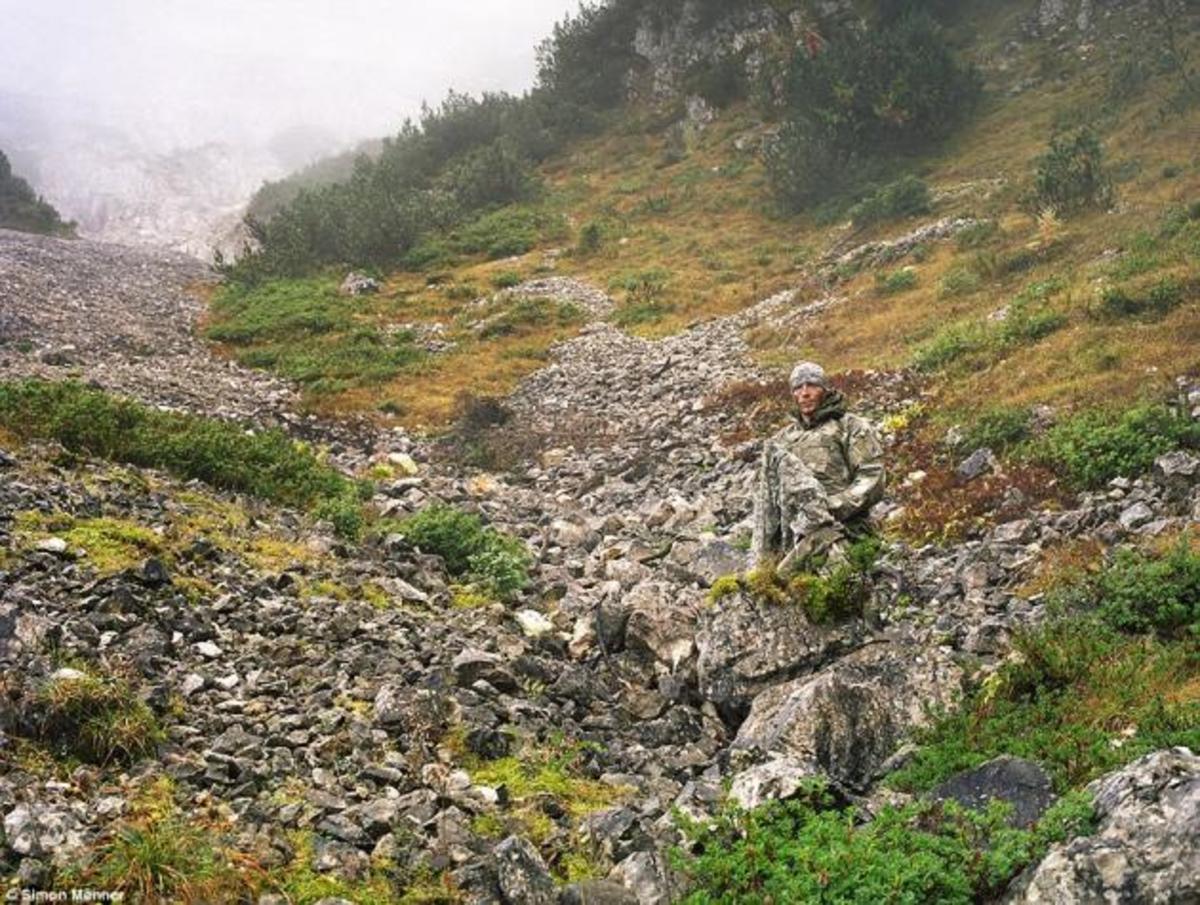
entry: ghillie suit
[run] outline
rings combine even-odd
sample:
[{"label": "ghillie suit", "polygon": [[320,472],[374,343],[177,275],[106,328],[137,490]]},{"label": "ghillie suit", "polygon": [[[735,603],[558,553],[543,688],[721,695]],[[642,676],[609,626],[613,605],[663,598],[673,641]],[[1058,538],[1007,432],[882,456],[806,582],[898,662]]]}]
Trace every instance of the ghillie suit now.
[{"label": "ghillie suit", "polygon": [[848,540],[864,532],[868,509],[882,497],[885,481],[882,444],[874,427],[866,418],[846,412],[844,400],[838,391],[831,389],[810,419],[802,416],[765,442],[758,474],[750,561],[753,566],[775,559],[782,574],[819,558],[831,563],[843,561]]}]

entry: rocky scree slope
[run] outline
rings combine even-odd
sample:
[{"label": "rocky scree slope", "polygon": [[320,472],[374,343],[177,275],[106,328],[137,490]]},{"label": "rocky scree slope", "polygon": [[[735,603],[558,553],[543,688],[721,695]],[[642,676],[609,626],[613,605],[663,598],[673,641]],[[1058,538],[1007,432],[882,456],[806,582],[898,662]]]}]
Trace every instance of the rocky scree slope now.
[{"label": "rocky scree slope", "polygon": [[[672,811],[703,817],[729,793],[745,806],[788,795],[810,776],[826,776],[844,798],[872,807],[884,799],[874,786],[929,706],[954,704],[967,660],[993,667],[1005,654],[1010,632],[1041,617],[1038,603],[1014,594],[1044,549],[1062,538],[1095,537],[1106,543],[1183,526],[1200,519],[1200,463],[1182,453],[1161,461],[1154,480],[1120,481],[1071,509],[1031,513],[953,549],[890,547],[878,572],[870,617],[828,626],[811,625],[799,610],[732,596],[710,604],[707,590],[717,577],[743,568],[756,442],[727,448],[719,440],[739,413],[705,403],[729,382],[762,377],[746,355],[739,332],[758,320],[803,322],[838,300],[832,295],[807,305],[792,291],[657,343],[629,337],[599,321],[556,350],[554,364],[527,380],[511,400],[518,428],[557,430],[580,412],[601,426],[595,442],[546,450],[539,462],[506,476],[466,474],[433,463],[429,447],[394,432],[306,424],[288,413],[285,388],[211,360],[191,336],[186,286],[205,274],[180,262],[89,244],[4,236],[6,313],[34,343],[72,346],[70,367],[8,347],[5,375],[62,375],[65,367],[147,401],[326,431],[338,459],[350,468],[407,452],[421,464],[420,474],[382,483],[376,505],[391,516],[415,512],[437,500],[479,513],[522,538],[537,557],[533,588],[514,604],[459,608],[438,559],[415,550],[402,536],[358,546],[342,544],[291,513],[101,463],[64,464],[53,448],[28,447],[4,451],[0,473],[6,556],[0,576],[3,862],[21,886],[53,885],[55,867],[68,867],[132,806],[139,787],[158,775],[175,782],[177,798],[192,812],[223,821],[232,842],[268,869],[308,857],[314,870],[355,882],[385,857],[404,877],[419,868],[447,873],[466,902],[674,901],[684,892],[665,852],[679,840]],[[1105,780],[1100,835],[1070,844],[1011,895],[1027,902],[1064,882],[1113,901],[1156,901],[1154,890],[1193,889],[1195,809],[1200,763],[1185,751],[1155,755]],[[88,670],[124,674],[166,728],[155,755],[65,772],[38,766],[21,739],[35,733],[41,690]],[[102,570],[55,529],[89,519],[141,526],[161,542],[148,542],[128,569]],[[485,769],[512,754],[535,766],[564,756],[573,782],[586,784],[523,796]],[[860,403],[878,414],[910,407],[920,396],[903,374],[870,374]],[[581,853],[604,879],[556,889],[550,877]],[[128,335],[153,336],[163,354],[119,354],[119,367],[106,345]],[[85,332],[62,312],[68,304],[94,318]],[[94,287],[122,287],[100,308]]]}]

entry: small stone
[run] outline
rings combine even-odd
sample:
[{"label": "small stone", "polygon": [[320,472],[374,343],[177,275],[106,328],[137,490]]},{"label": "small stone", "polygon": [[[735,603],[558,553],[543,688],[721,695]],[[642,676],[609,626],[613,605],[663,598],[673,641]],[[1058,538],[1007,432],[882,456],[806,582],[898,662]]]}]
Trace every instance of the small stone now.
[{"label": "small stone", "polygon": [[139,577],[142,583],[150,587],[160,587],[170,583],[169,573],[164,563],[157,558],[151,557],[143,563]]},{"label": "small stone", "polygon": [[68,545],[66,541],[57,537],[50,537],[38,541],[35,545],[35,549],[40,552],[49,553],[58,556],[62,556],[68,553]]},{"label": "small stone", "polygon": [[978,767],[958,773],[934,788],[928,795],[934,801],[953,800],[964,807],[983,812],[993,799],[1009,803],[1013,809],[1008,821],[1011,827],[1026,828],[1036,822],[1055,800],[1051,778],[1039,765],[1023,759],[1006,755],[994,759]]},{"label": "small stone", "polygon": [[546,616],[532,609],[523,609],[515,613],[514,617],[527,637],[536,638],[554,631],[554,625]]},{"label": "small stone", "polygon": [[[416,477],[420,471],[420,467],[412,457],[406,453],[390,453],[388,456],[388,463],[404,475],[410,478]],[[413,485],[406,485],[410,488]]]},{"label": "small stone", "polygon": [[981,448],[976,450],[966,459],[957,466],[956,473],[960,478],[969,481],[995,469],[997,462],[995,455],[990,448]]},{"label": "small stone", "polygon": [[1154,512],[1146,503],[1138,502],[1123,511],[1118,518],[1118,522],[1124,530],[1132,531],[1153,520],[1155,516]]},{"label": "small stone", "polygon": [[209,641],[203,641],[195,644],[196,651],[202,656],[208,659],[215,659],[220,657],[224,654],[222,650],[216,643]]}]

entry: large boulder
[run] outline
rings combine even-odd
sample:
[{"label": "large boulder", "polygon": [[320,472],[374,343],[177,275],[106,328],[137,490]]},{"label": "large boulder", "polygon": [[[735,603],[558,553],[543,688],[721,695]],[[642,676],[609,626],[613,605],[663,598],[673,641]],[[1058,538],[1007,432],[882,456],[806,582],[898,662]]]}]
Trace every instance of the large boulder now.
[{"label": "large boulder", "polygon": [[960,696],[963,674],[961,669],[942,649],[903,643],[882,642],[859,649],[818,672],[765,690],[754,699],[749,715],[740,728],[733,746],[785,756],[801,763],[810,763],[820,772],[848,789],[863,789],[910,731],[928,723],[930,708],[950,708]]},{"label": "large boulder", "polygon": [[1200,758],[1184,747],[1151,753],[1087,786],[1094,798],[1099,821],[1096,833],[1055,846],[1039,864],[1029,870],[1011,887],[1003,902],[1033,905],[1088,905],[1099,902],[1120,905],[1200,902]]},{"label": "large boulder", "polygon": [[1163,490],[1168,499],[1177,502],[1187,499],[1193,487],[1200,483],[1200,458],[1184,450],[1176,450],[1158,457],[1153,464],[1153,479]]},{"label": "large boulder", "polygon": [[677,588],[661,581],[643,581],[634,587],[621,603],[628,614],[625,627],[625,645],[629,650],[647,654],[674,671],[693,656],[694,650],[695,605]]},{"label": "large boulder", "polygon": [[736,725],[745,717],[752,699],[767,688],[816,670],[834,658],[860,645],[866,635],[864,624],[857,620],[834,626],[822,626],[811,623],[800,608],[761,602],[744,593],[724,597],[702,612],[696,635],[700,694],[714,705],[728,724]]},{"label": "large boulder", "polygon": [[510,905],[556,905],[558,896],[555,885],[543,860],[531,843],[519,836],[509,836],[495,848],[495,854],[499,883],[504,902]]},{"label": "large boulder", "polygon": [[985,810],[992,800],[1002,800],[1013,807],[1009,820],[1010,825],[1025,828],[1037,821],[1055,799],[1051,777],[1037,763],[1004,754],[975,768],[958,773],[936,787],[928,795],[934,801],[952,800],[967,808],[978,811]]}]

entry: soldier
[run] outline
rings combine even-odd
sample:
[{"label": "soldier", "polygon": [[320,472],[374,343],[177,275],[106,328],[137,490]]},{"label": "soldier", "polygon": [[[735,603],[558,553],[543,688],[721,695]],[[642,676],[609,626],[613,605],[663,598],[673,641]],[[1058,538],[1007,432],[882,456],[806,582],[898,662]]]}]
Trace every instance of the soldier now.
[{"label": "soldier", "polygon": [[798,406],[797,420],[770,438],[764,446],[756,487],[751,555],[751,567],[775,560],[782,575],[801,567],[818,555],[830,562],[843,560],[847,539],[864,532],[868,509],[882,497],[885,479],[882,446],[876,429],[866,418],[847,412],[842,394],[830,385],[823,369],[813,362],[802,362],[793,369],[789,383]]}]

